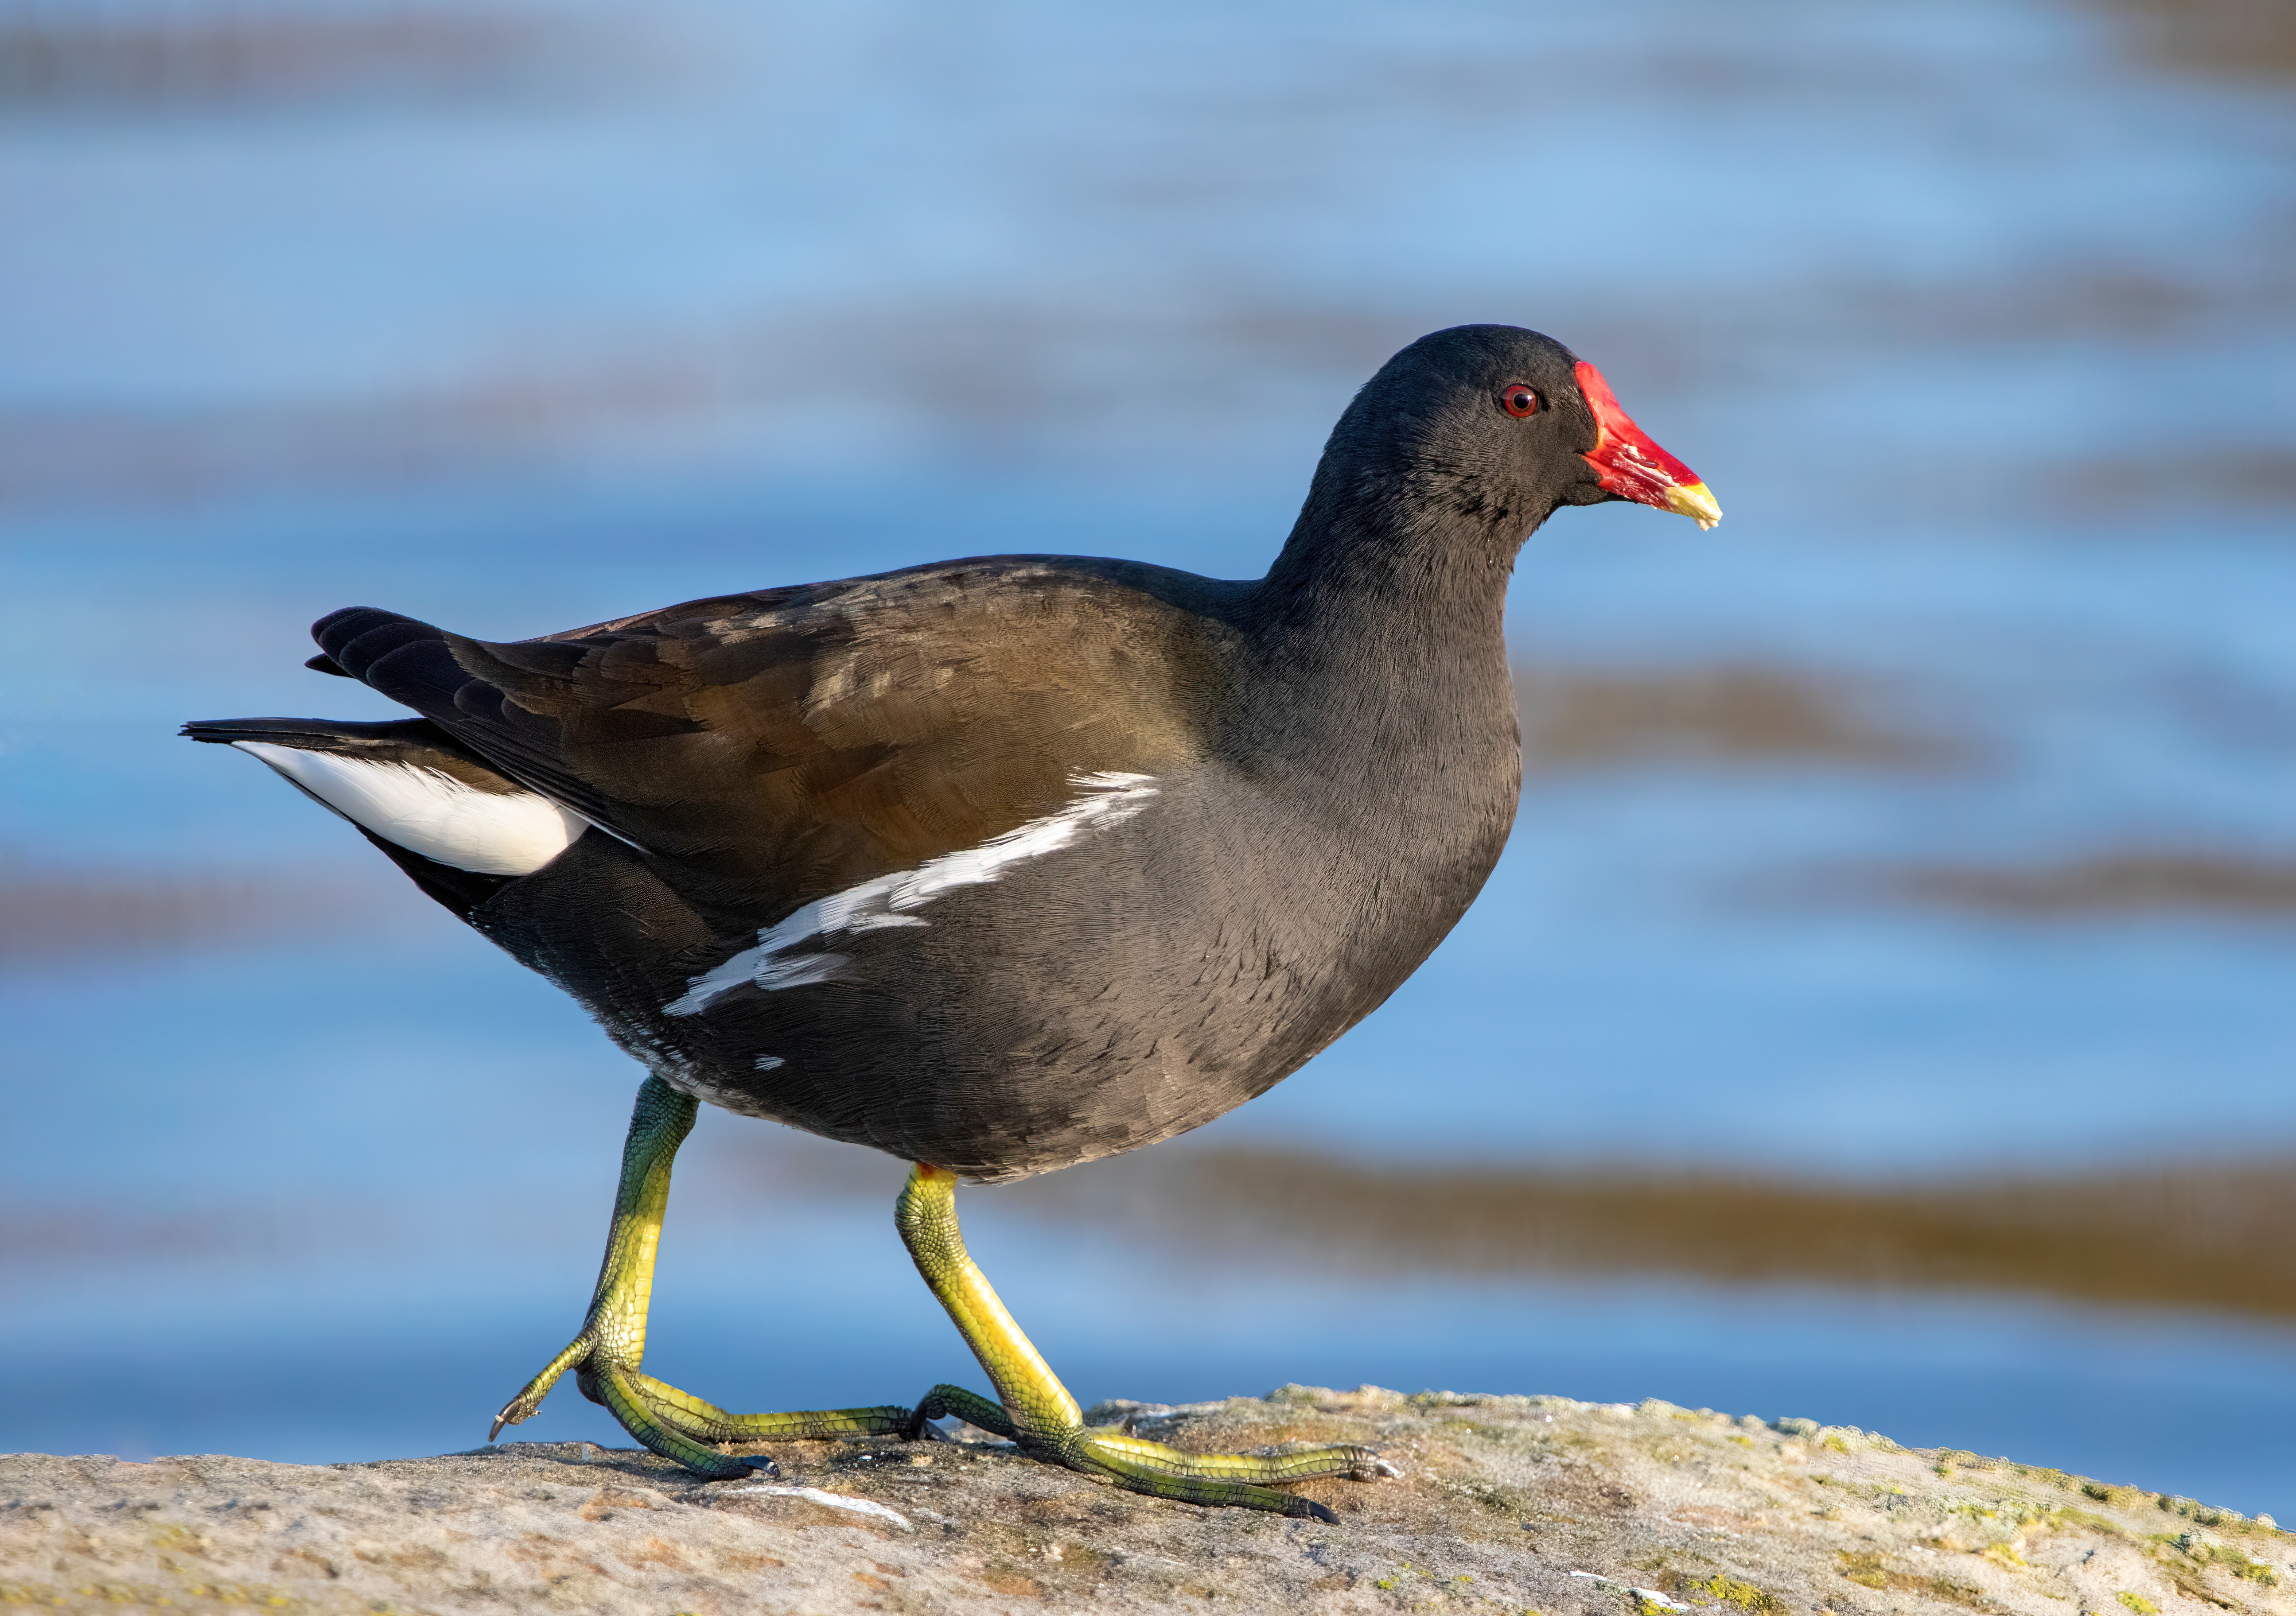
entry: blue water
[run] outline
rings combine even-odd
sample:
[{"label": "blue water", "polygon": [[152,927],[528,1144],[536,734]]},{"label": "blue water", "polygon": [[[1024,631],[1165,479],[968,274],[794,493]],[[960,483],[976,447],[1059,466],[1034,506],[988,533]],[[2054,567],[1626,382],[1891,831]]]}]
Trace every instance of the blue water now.
[{"label": "blue water", "polygon": [[[0,1350],[56,1392],[0,1410],[0,1446],[348,1457],[463,1445],[579,1319],[634,1073],[570,1006],[405,890],[360,842],[246,761],[169,738],[180,718],[274,712],[382,717],[379,700],[299,669],[313,616],[365,600],[505,638],[711,592],[995,550],[1108,552],[1240,577],[1273,554],[1330,419],[1386,352],[1437,324],[1498,317],[1548,328],[1598,362],[1636,416],[1715,487],[1729,519],[1710,535],[1629,506],[1565,513],[1526,549],[1509,610],[1525,658],[1645,668],[1758,657],[1852,683],[1974,759],[1948,772],[1653,763],[1535,779],[1508,858],[1469,921],[1381,1015],[1209,1137],[1311,1142],[1341,1151],[1882,1177],[2296,1153],[2296,925],[2267,918],[2148,913],[2042,923],[1792,895],[1814,871],[1922,858],[2013,866],[2136,847],[2281,856],[2296,845],[2296,546],[2284,469],[2296,448],[2296,101],[2284,83],[2168,75],[2103,12],[2013,0],[1916,7],[1282,5],[1078,15],[1056,5],[782,9],[693,0],[634,15],[550,8],[502,81],[368,81],[149,103],[66,96],[0,110],[0,852],[57,870],[270,871],[326,895],[299,937],[37,962],[4,976],[8,1227],[55,1212],[80,1235],[11,1238]],[[2296,1416],[2296,1332],[2201,1317],[2065,1312],[2040,1303],[1595,1282],[1369,1282],[1237,1268],[1204,1279],[1117,1231],[1046,1230],[971,1201],[982,1259],[1081,1393],[1182,1399],[1298,1380],[1553,1391],[1816,1416],[2296,1516],[2290,1472],[2259,1436]],[[680,1175],[649,1364],[726,1401],[899,1400],[964,1366],[884,1226],[896,1164],[832,1151],[823,1160],[883,1200],[758,1187],[733,1118],[709,1119]],[[609,1432],[567,1391],[524,1433]],[[2259,493],[2228,464],[2281,465]],[[1090,1312],[1115,1273],[1132,1305]]]}]

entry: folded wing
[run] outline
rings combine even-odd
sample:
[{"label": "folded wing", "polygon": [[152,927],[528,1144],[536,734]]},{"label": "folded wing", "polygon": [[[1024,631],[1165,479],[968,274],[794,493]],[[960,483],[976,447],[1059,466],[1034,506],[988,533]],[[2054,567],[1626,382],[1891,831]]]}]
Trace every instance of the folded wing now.
[{"label": "folded wing", "polygon": [[1079,777],[1112,773],[1163,775],[1201,751],[1201,734],[1191,720],[1218,677],[1203,620],[1145,591],[1110,590],[1108,579],[1046,560],[1004,557],[897,575],[710,599],[527,642],[480,642],[374,608],[348,608],[316,624],[313,635],[335,667],[410,707],[507,777],[700,881],[746,911],[785,912],[801,904],[985,843],[1074,799]]}]

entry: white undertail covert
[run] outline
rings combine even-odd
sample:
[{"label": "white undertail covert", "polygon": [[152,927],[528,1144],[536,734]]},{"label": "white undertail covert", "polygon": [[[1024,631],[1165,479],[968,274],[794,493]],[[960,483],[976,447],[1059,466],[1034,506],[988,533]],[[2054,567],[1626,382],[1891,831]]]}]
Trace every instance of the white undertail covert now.
[{"label": "white undertail covert", "polygon": [[262,742],[237,741],[232,745],[254,756],[325,806],[377,836],[438,863],[469,872],[505,876],[528,875],[547,865],[588,828],[587,822],[536,793],[521,791],[493,792],[478,790],[437,769],[402,762],[369,759]]}]

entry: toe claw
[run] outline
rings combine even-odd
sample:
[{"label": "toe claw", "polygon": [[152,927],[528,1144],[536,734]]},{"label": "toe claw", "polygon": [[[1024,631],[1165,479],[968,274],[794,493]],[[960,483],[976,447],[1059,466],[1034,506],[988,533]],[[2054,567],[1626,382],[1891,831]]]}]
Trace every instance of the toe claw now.
[{"label": "toe claw", "polygon": [[489,1443],[494,1442],[505,1427],[521,1423],[531,1417],[536,1411],[536,1407],[522,1395],[502,1408],[494,1417],[488,1438]]},{"label": "toe claw", "polygon": [[1312,1519],[1326,1524],[1338,1524],[1339,1518],[1332,1509],[1317,1501],[1296,1495],[1290,1495],[1291,1500],[1286,1505],[1283,1513],[1290,1517]]},{"label": "toe claw", "polygon": [[769,1456],[762,1455],[733,1456],[751,1470],[771,1479],[779,1477],[781,1473],[777,1463]]},{"label": "toe claw", "polygon": [[1386,1478],[1401,1479],[1405,1473],[1400,1467],[1383,1458],[1374,1457],[1370,1460],[1369,1467],[1374,1475]]}]

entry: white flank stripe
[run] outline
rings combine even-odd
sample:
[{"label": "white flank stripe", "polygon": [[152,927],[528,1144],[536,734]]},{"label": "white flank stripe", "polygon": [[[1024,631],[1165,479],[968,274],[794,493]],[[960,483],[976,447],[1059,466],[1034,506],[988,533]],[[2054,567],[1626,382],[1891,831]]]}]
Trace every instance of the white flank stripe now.
[{"label": "white flank stripe", "polygon": [[331,808],[374,834],[430,859],[461,870],[507,876],[525,875],[543,867],[583,833],[588,823],[532,792],[494,793],[479,791],[440,771],[410,764],[371,760],[266,742],[245,741],[230,743],[257,758]]},{"label": "white flank stripe", "polygon": [[1100,773],[1072,777],[1071,783],[1087,793],[1054,812],[976,846],[933,859],[916,869],[878,878],[806,906],[758,934],[758,943],[689,983],[689,991],[664,1007],[669,1015],[698,1013],[726,991],[744,982],[775,990],[830,980],[848,962],[847,956],[824,951],[782,958],[783,954],[808,939],[929,923],[912,912],[959,888],[995,882],[1006,866],[1065,848],[1085,832],[1119,824],[1142,811],[1159,792],[1152,775]]}]

